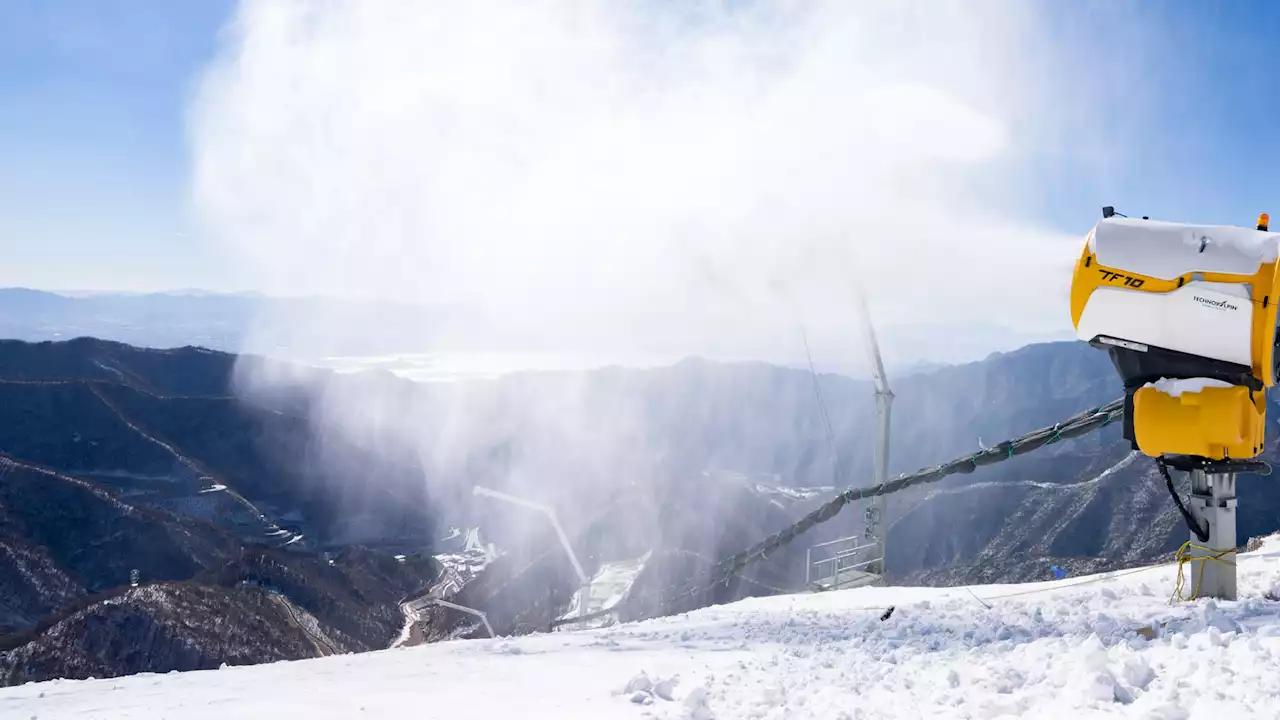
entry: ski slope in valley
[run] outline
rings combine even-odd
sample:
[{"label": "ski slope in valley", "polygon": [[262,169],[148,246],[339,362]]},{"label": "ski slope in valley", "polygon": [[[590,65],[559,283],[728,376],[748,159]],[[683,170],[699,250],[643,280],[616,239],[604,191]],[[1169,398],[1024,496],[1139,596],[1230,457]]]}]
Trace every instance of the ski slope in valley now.
[{"label": "ski slope in valley", "polygon": [[[1177,569],[1171,565],[1041,583],[950,588],[865,588],[831,593],[754,599],[678,616],[599,630],[448,643],[258,666],[98,680],[37,683],[0,690],[0,718],[123,720],[127,719],[436,718],[455,720],[510,718],[700,719],[1055,718],[1129,717],[1156,720],[1280,717],[1280,603],[1265,598],[1280,582],[1280,540],[1269,538],[1260,550],[1240,556],[1240,601],[1168,604]],[[897,610],[882,623],[882,608],[892,604]],[[1135,631],[1142,626],[1156,630],[1150,639]]]}]

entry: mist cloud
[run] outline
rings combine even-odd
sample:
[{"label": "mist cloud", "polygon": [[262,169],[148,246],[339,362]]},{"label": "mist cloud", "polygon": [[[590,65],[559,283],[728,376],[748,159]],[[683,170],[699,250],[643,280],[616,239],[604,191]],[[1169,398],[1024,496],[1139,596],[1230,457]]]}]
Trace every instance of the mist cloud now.
[{"label": "mist cloud", "polygon": [[[262,292],[394,300],[424,309],[373,317],[329,303],[290,317],[261,318],[245,349],[266,353],[297,342],[352,347],[389,331],[441,352],[578,354],[622,363],[671,362],[686,355],[793,363],[805,357],[798,329],[803,325],[821,371],[861,366],[854,288],[864,285],[890,360],[969,358],[1069,330],[1066,291],[1081,239],[1026,220],[1008,198],[1031,157],[1072,151],[1108,158],[1092,140],[1089,113],[1062,110],[1085,86],[1056,75],[1079,64],[1028,3],[597,0],[243,0],[191,108],[194,201],[206,227]],[[711,469],[820,485],[866,483],[870,447],[843,448],[850,476],[836,477],[808,378],[756,367],[716,368],[693,362],[649,374],[546,375],[414,388],[369,375],[340,383],[279,365],[240,363],[237,380],[242,393],[291,397],[300,382],[312,422],[390,457],[417,456],[442,524],[476,518],[469,494],[477,482],[551,503],[578,529],[625,495],[628,529],[648,542],[671,506]],[[874,408],[848,403],[836,409],[835,435],[848,444],[869,437]],[[737,513],[733,507],[699,508],[699,537]],[[717,490],[699,484],[691,494],[714,505]],[[492,522],[517,540],[524,528]],[[710,556],[740,548],[698,547]]]},{"label": "mist cloud", "polygon": [[[1067,329],[1065,290],[1080,239],[1024,222],[980,189],[1001,183],[1035,138],[1026,121],[1052,116],[1052,104],[1026,76],[1046,31],[1024,4],[928,2],[648,2],[469,0],[429,2],[245,0],[192,108],[195,201],[212,236],[229,246],[259,287],[267,292],[389,298],[474,313],[475,324],[410,328],[441,348],[526,349],[791,360],[798,353],[797,322],[804,321],[816,350],[828,358],[860,354],[853,310],[853,283],[865,284],[878,320],[887,325],[965,325],[992,321],[1026,332]],[[358,336],[368,328],[326,316],[294,322],[294,330]],[[259,344],[270,347],[284,331],[276,324]]]}]

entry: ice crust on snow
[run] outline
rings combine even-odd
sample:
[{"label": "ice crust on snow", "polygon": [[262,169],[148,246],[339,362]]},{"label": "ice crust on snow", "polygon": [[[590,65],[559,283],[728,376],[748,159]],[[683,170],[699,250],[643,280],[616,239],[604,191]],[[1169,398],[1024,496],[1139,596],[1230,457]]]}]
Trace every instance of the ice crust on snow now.
[{"label": "ice crust on snow", "polygon": [[1261,264],[1275,262],[1280,251],[1280,234],[1242,227],[1199,225],[1113,217],[1098,222],[1089,238],[1089,247],[1097,256],[1098,262],[1105,266],[1167,280],[1192,272],[1209,272],[1250,275],[1257,272]]},{"label": "ice crust on snow", "polygon": [[[573,717],[633,720],[1012,718],[1058,719],[1100,718],[1280,718],[1280,604],[1264,597],[1280,580],[1280,544],[1274,536],[1238,558],[1240,601],[1168,604],[1177,569],[1169,565],[1037,583],[949,588],[863,588],[829,593],[758,598],[666,618],[575,633],[551,633],[493,640],[455,641],[389,651],[196,672],[85,681],[56,681],[0,689],[0,717],[117,720],[166,717],[255,720],[407,717],[458,720]],[[878,618],[890,603],[897,608],[887,621]],[[1138,628],[1159,628],[1146,637]]]},{"label": "ice crust on snow", "polygon": [[1171,397],[1178,398],[1184,393],[1198,393],[1207,388],[1231,388],[1232,384],[1224,381],[1208,378],[1196,378],[1178,379],[1162,378],[1157,381],[1145,384],[1145,388],[1152,388]]}]

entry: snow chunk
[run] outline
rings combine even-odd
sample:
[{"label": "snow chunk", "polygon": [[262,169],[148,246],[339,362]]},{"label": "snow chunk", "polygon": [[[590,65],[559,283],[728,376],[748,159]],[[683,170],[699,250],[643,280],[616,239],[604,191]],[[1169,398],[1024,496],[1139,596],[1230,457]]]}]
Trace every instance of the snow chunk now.
[{"label": "snow chunk", "polygon": [[1078,687],[1078,696],[1084,698],[1100,702],[1109,702],[1117,699],[1117,687],[1113,677],[1106,671],[1087,673]]},{"label": "snow chunk", "polygon": [[1178,398],[1184,393],[1198,393],[1207,388],[1228,388],[1233,387],[1231,383],[1219,380],[1207,378],[1196,378],[1178,379],[1163,378],[1143,386],[1147,388],[1152,388],[1171,397]]},{"label": "snow chunk", "polygon": [[1155,678],[1155,672],[1144,658],[1140,656],[1133,656],[1125,659],[1121,665],[1118,675],[1128,686],[1144,691]]},{"label": "snow chunk", "polygon": [[707,691],[705,687],[696,687],[686,695],[683,702],[688,720],[714,720],[714,716],[711,711],[708,704]]},{"label": "snow chunk", "polygon": [[653,683],[645,672],[642,671],[630,680],[625,687],[624,692],[628,694],[636,692],[649,692],[653,687]]}]

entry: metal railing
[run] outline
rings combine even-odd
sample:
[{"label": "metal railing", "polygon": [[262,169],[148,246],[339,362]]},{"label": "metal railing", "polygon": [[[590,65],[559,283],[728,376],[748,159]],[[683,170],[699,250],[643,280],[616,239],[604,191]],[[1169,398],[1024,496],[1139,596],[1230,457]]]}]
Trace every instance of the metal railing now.
[{"label": "metal railing", "polygon": [[[827,590],[833,590],[847,584],[864,584],[877,578],[874,574],[865,572],[851,574],[850,572],[873,565],[879,561],[878,557],[862,560],[857,559],[866,551],[875,551],[878,547],[877,542],[858,544],[861,539],[855,535],[814,545],[806,551],[806,587]],[[833,553],[828,557],[813,560],[814,551]]]}]

